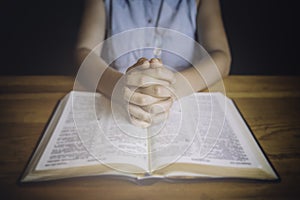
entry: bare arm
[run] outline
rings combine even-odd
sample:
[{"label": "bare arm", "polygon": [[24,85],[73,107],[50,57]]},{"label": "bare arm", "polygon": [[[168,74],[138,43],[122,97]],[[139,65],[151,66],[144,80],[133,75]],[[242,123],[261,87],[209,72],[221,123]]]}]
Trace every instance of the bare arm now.
[{"label": "bare arm", "polygon": [[[192,87],[194,91],[198,91],[202,90],[206,88],[217,81],[222,77],[226,77],[229,73],[231,61],[231,57],[228,43],[222,20],[220,7],[219,0],[200,0],[198,7],[197,24],[197,31],[198,39],[201,44],[209,54],[217,66],[219,73],[215,73],[217,72],[213,63],[208,60],[200,61],[195,67],[191,67],[185,70],[181,71],[181,74],[188,80]],[[181,96],[188,95],[184,93],[186,92],[185,88],[181,88],[186,84],[182,84],[183,79],[179,78],[174,86],[175,90],[180,94],[177,95]],[[201,75],[197,72],[200,71]]]},{"label": "bare arm", "polygon": [[[75,52],[75,57],[77,65],[80,66],[84,59],[89,55],[88,63],[89,65],[89,71],[86,71],[84,75],[84,80],[80,80],[85,88],[89,88],[90,85],[97,85],[97,91],[109,97],[111,96],[114,87],[118,80],[119,80],[123,74],[109,67],[100,56],[100,52],[92,52],[92,50],[104,40],[105,34],[105,9],[104,4],[102,0],[86,0],[84,12],[80,29],[78,41]],[[98,80],[98,77],[92,77],[96,75],[94,74],[99,74],[99,72],[103,73],[103,74],[99,83],[92,82]]]},{"label": "bare arm", "polygon": [[[107,66],[105,62],[100,56],[100,51],[96,52],[91,51],[104,40],[105,34],[105,8],[102,0],[87,0],[76,50],[76,59],[79,66],[88,55],[89,57],[88,62],[89,70],[85,71],[82,82],[84,87],[89,88],[89,85],[93,86],[97,85],[97,91],[111,98],[112,92],[116,84],[123,75],[123,74]],[[230,62],[230,55],[226,37],[221,18],[219,4],[217,0],[202,0],[199,6],[198,11],[197,23],[199,39],[216,63],[222,76],[228,75]],[[202,73],[202,78],[193,67],[183,71],[181,73],[189,82],[192,86],[194,91],[198,91],[203,89],[220,79],[219,74],[212,70],[211,62],[202,61],[195,66]],[[135,105],[143,107],[153,105],[153,101],[148,101],[155,99],[161,107],[169,107],[169,103],[163,106],[166,101],[161,101],[160,96],[165,98],[165,94],[161,95],[161,87],[158,91],[155,82],[159,82],[164,77],[153,77],[157,79],[150,81],[153,85],[143,91],[136,91],[135,98],[129,99],[129,102]],[[180,96],[187,95],[185,85],[179,77],[174,85],[175,92]],[[148,76],[144,73],[131,77],[129,74],[125,80],[131,80],[135,82],[146,79],[141,76]],[[135,109],[129,113],[143,121],[146,114]],[[96,77],[99,72],[103,74],[98,84],[98,77]],[[157,116],[160,116],[159,113],[153,113]],[[143,102],[142,106],[138,102]],[[151,72],[150,76],[154,76]],[[169,95],[169,91],[165,92]],[[205,83],[206,79],[207,85]],[[144,94],[139,94],[141,92]]]}]

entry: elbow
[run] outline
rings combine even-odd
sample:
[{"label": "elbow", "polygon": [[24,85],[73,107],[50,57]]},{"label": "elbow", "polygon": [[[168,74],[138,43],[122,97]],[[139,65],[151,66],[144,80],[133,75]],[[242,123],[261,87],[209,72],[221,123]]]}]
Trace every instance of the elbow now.
[{"label": "elbow", "polygon": [[222,76],[223,78],[227,77],[230,73],[232,58],[230,54],[231,53],[228,53],[224,55],[224,62],[223,67],[224,69],[222,71]]},{"label": "elbow", "polygon": [[216,50],[216,51],[211,52],[210,54],[213,59],[215,63],[218,68],[219,72],[222,77],[223,78],[228,76],[230,72],[231,62],[231,56],[229,51]]},{"label": "elbow", "polygon": [[75,59],[82,58],[82,57],[86,57],[91,51],[90,49],[82,47],[78,48],[77,47],[74,51],[74,55]]},{"label": "elbow", "polygon": [[77,69],[79,69],[80,66],[85,59],[91,51],[90,49],[86,48],[76,48],[74,51],[73,56],[76,68]]},{"label": "elbow", "polygon": [[230,50],[228,49],[229,50],[224,50],[218,51],[219,55],[218,53],[219,62],[217,62],[219,67],[220,73],[222,77],[223,78],[227,77],[230,73],[231,65],[232,60]]}]

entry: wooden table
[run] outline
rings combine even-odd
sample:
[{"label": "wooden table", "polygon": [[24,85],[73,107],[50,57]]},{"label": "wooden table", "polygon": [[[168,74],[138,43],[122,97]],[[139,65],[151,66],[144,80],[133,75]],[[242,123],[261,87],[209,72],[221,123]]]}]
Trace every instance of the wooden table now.
[{"label": "wooden table", "polygon": [[280,182],[230,181],[217,181],[194,183],[171,183],[159,182],[152,185],[142,186],[121,180],[105,179],[98,177],[73,179],[24,185],[18,185],[18,179],[25,167],[33,150],[36,145],[45,125],[57,102],[65,94],[72,89],[73,81],[72,77],[54,76],[28,76],[24,77],[0,77],[0,123],[1,127],[0,140],[0,199],[7,199],[127,199],[255,199],[295,199],[300,196],[300,189],[298,185],[300,178],[300,77],[237,76],[230,76],[224,80],[228,96],[234,99],[238,107],[254,133],[262,147],[271,161],[281,178]]}]

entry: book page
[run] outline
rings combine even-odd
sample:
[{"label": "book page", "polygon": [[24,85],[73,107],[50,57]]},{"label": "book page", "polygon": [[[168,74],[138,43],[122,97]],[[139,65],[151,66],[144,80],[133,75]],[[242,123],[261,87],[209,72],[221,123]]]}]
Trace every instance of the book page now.
[{"label": "book page", "polygon": [[[256,168],[260,166],[254,155],[251,148],[243,133],[237,127],[233,128],[234,121],[233,121],[231,116],[232,112],[237,112],[235,108],[230,104],[230,100],[221,96],[221,94],[211,94],[212,99],[210,100],[210,95],[198,95],[198,99],[200,104],[201,110],[203,113],[200,118],[199,129],[197,136],[191,146],[176,163],[191,163],[212,165],[232,167],[241,167]],[[216,109],[210,114],[208,108],[213,107]],[[220,130],[219,134],[216,130]]]},{"label": "book page", "polygon": [[197,125],[197,117],[190,117],[193,116],[197,116],[199,112],[198,111],[198,103],[195,95],[191,95],[191,96],[183,98],[175,102],[170,110],[169,117],[165,123],[155,126],[151,126],[148,130],[151,136],[150,141],[150,153],[151,167],[152,171],[157,170],[161,166],[165,164],[169,164],[175,162],[179,159],[192,143],[196,135]]},{"label": "book page", "polygon": [[73,115],[71,109],[71,105],[70,96],[64,101],[68,101],[65,105],[64,109],[48,143],[36,167],[36,170],[44,170],[64,168],[73,167],[94,165],[98,163],[88,152],[83,145],[78,135],[75,124],[73,119]]},{"label": "book page", "polygon": [[[228,112],[233,111],[230,109],[226,110],[228,106],[228,99],[220,93],[198,93],[200,94],[195,94],[200,112],[190,112],[189,119],[187,122],[182,124],[181,130],[182,138],[186,138],[193,139],[187,149],[179,149],[174,146],[173,152],[171,149],[166,153],[157,154],[152,157],[153,168],[158,169],[173,163],[183,163],[198,164],[211,165],[235,167],[257,167],[258,163],[253,154],[247,142],[237,130],[233,129],[228,119]],[[166,140],[153,140],[151,145],[163,145],[169,142],[165,136]],[[170,163],[169,154],[174,153],[175,151],[177,155],[180,155],[177,159]],[[172,132],[172,128],[166,127],[165,132]],[[194,127],[196,122],[197,129],[189,130],[188,127]],[[182,144],[185,140],[177,141]],[[193,134],[192,134],[187,131],[193,131]],[[186,136],[188,133],[190,136]],[[174,145],[178,145],[175,142]]]},{"label": "book page", "polygon": [[[82,109],[73,109],[77,112],[74,116],[79,135],[88,150],[96,159],[110,167],[111,167],[115,170],[132,173],[140,173],[148,171],[148,153],[147,130],[135,126],[130,123],[126,115],[126,111],[123,106],[118,104],[119,103],[112,104],[110,100],[101,95],[96,94],[96,104],[94,103],[95,97],[89,94],[82,95],[82,94],[75,93],[73,101],[74,106],[78,105]],[[111,163],[124,164],[131,164],[140,167],[144,171],[130,171],[125,167],[121,166],[117,167],[109,164]],[[95,109],[91,107],[83,108],[83,100],[88,105],[95,105]],[[114,113],[112,112],[112,108],[114,108]],[[88,115],[90,117],[82,117]],[[92,120],[96,117],[96,120]]]},{"label": "book page", "polygon": [[[47,146],[37,166],[37,170],[55,169],[103,164],[110,166],[110,163],[125,164],[132,164],[146,171],[148,167],[147,148],[147,144],[144,140],[140,141],[130,137],[125,137],[121,130],[115,125],[111,115],[110,102],[104,97],[99,94],[83,92],[71,92],[61,117]],[[115,170],[126,171],[126,169],[114,169]]]}]

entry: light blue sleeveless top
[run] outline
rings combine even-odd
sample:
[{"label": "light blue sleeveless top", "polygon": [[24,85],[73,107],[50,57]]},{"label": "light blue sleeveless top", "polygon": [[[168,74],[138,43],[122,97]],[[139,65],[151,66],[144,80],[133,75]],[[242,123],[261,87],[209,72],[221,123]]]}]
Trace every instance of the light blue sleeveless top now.
[{"label": "light blue sleeveless top", "polygon": [[[106,16],[107,22],[106,29],[106,37],[108,38],[116,34],[133,29],[147,27],[158,27],[171,29],[179,32],[191,38],[196,39],[196,4],[195,0],[105,0]],[[181,70],[191,65],[186,60],[179,56],[163,50],[158,52],[153,49],[145,49],[127,53],[129,54],[121,55],[115,60],[113,65],[118,71],[125,72],[127,68],[133,65],[139,58],[144,57],[150,59],[156,57],[161,58],[164,64],[175,70]],[[178,43],[185,51],[190,52],[191,57],[193,54],[193,46],[188,46]],[[170,39],[175,46],[178,41],[172,41],[172,37],[167,39]],[[165,40],[162,37],[162,42]]]}]

